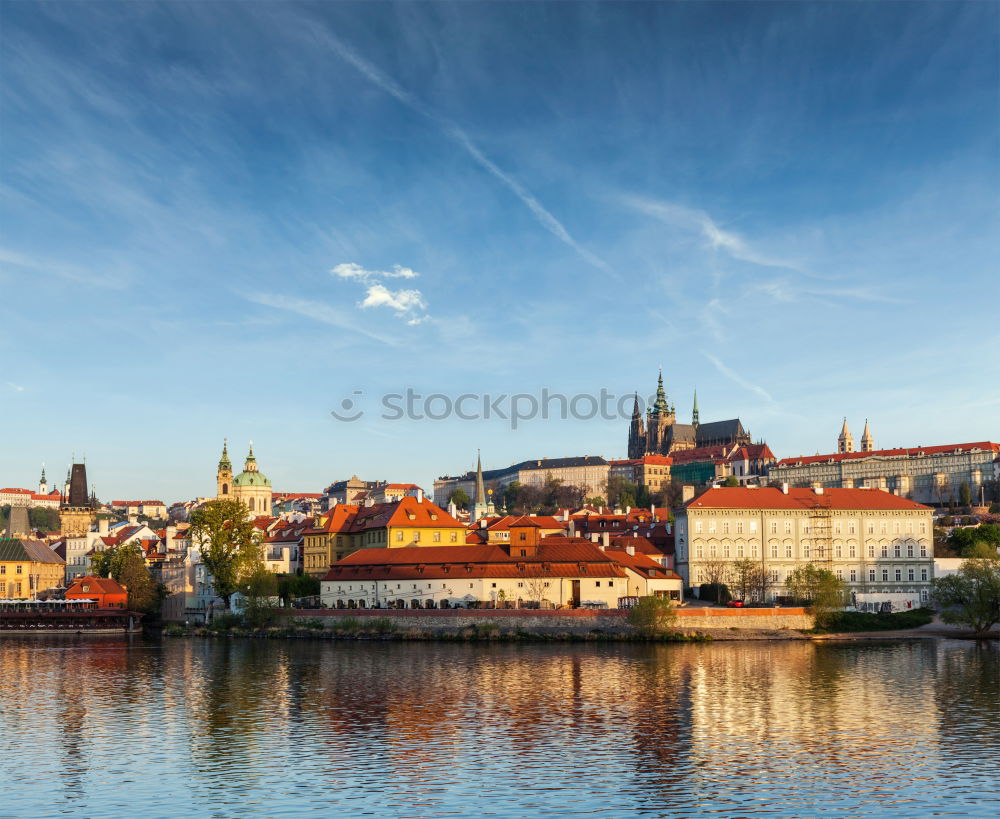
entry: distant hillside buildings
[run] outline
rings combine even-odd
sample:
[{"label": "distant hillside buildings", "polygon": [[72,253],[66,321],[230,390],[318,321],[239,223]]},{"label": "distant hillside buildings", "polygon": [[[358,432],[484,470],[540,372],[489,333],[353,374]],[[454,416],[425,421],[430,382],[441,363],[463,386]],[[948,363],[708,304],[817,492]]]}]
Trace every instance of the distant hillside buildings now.
[{"label": "distant hillside buildings", "polygon": [[[924,504],[943,505],[958,501],[962,483],[968,485],[972,499],[978,499],[985,483],[994,479],[995,462],[1000,452],[1000,444],[986,441],[969,443],[855,452],[846,448],[835,453],[781,459],[769,469],[769,479],[795,487],[860,488],[877,488]],[[842,432],[841,440],[847,447],[853,444]]]}]

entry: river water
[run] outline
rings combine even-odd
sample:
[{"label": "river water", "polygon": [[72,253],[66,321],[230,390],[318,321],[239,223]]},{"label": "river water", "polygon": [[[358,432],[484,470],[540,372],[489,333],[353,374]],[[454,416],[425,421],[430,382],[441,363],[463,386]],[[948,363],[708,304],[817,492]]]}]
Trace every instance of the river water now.
[{"label": "river water", "polygon": [[0,644],[0,817],[149,817],[371,816],[388,817],[684,816],[1000,816],[1000,645],[943,640],[876,644],[817,645],[805,642],[752,642],[685,645],[504,645],[274,641],[73,637],[3,638]]}]

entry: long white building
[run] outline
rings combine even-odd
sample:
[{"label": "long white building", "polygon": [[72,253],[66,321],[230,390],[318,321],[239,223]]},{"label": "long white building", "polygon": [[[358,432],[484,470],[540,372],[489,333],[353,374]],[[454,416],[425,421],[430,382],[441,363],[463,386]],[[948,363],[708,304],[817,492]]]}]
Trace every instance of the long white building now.
[{"label": "long white building", "polygon": [[845,582],[859,608],[890,602],[896,610],[927,603],[934,572],[931,508],[877,489],[814,489],[786,488],[713,488],[688,503],[676,517],[676,567],[687,585],[697,587],[724,568],[724,576],[736,561],[746,559],[758,560],[767,577],[766,600],[774,600],[787,594],[784,582],[791,570],[809,564],[828,569]]}]

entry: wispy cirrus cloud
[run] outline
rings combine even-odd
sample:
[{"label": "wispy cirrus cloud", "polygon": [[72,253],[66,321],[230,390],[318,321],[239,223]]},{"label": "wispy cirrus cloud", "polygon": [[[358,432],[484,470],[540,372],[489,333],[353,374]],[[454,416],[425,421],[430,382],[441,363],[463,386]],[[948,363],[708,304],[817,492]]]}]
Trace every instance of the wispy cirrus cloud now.
[{"label": "wispy cirrus cloud", "polygon": [[745,389],[756,394],[771,404],[776,403],[774,399],[763,387],[750,381],[725,364],[716,356],[706,351],[702,351],[704,356],[713,364],[720,373]]},{"label": "wispy cirrus cloud", "polygon": [[679,229],[700,234],[710,249],[721,251],[735,259],[763,267],[781,268],[811,276],[800,262],[762,252],[746,239],[735,232],[723,228],[704,210],[689,207],[666,201],[625,195],[622,200],[627,206]]},{"label": "wispy cirrus cloud", "polygon": [[247,300],[260,305],[296,314],[306,318],[358,334],[390,346],[399,346],[400,342],[397,339],[373,329],[364,322],[358,321],[352,313],[319,301],[296,298],[280,294],[258,292],[244,295]]},{"label": "wispy cirrus cloud", "polygon": [[6,382],[8,387],[15,392],[24,392],[26,388],[22,385],[17,384],[13,382]]},{"label": "wispy cirrus cloud", "polygon": [[524,186],[485,155],[458,124],[441,115],[413,94],[406,90],[371,63],[363,58],[330,32],[326,32],[326,40],[339,56],[355,68],[368,80],[411,110],[433,122],[443,134],[464,150],[477,164],[505,186],[528,208],[540,225],[569,247],[590,265],[613,275],[618,275],[609,264],[579,243],[561,222]]}]

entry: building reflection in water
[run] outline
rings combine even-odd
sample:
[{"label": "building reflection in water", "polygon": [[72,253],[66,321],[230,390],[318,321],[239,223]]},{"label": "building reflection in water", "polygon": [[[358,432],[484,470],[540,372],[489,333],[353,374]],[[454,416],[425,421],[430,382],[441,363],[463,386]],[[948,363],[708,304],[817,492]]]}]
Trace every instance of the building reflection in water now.
[{"label": "building reflection in water", "polygon": [[[617,816],[627,813],[687,815],[716,811],[729,815],[883,813],[923,815],[952,777],[962,793],[975,793],[983,760],[997,759],[1000,736],[998,647],[930,641],[884,644],[816,645],[804,642],[673,645],[489,645],[198,640],[5,642],[0,657],[0,760],[12,760],[27,743],[42,750],[29,774],[39,793],[24,806],[31,816],[60,809],[88,816],[144,800],[152,813],[173,816],[176,804],[196,815],[228,804],[219,815],[269,815],[269,806],[327,805],[332,813],[464,815],[500,806]],[[0,788],[26,780],[0,766]]]}]

